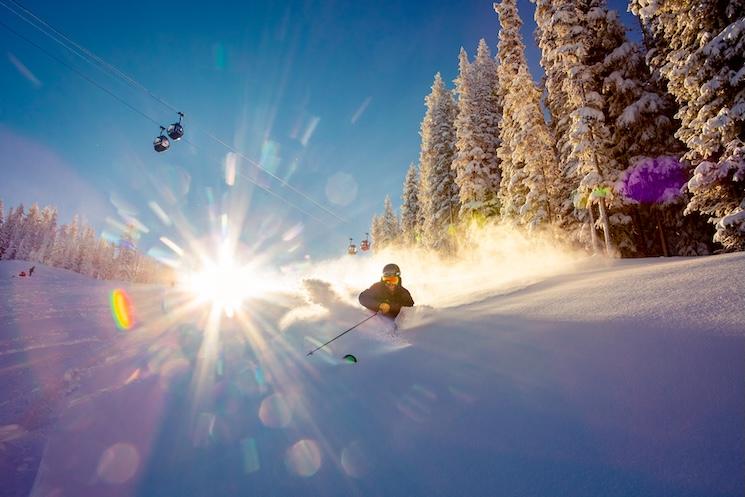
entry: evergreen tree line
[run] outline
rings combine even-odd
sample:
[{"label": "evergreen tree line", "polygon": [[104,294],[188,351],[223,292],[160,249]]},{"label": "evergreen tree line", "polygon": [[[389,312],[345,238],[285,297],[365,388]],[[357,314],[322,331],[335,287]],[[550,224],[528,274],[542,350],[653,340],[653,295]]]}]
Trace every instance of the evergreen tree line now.
[{"label": "evergreen tree line", "polygon": [[462,47],[454,89],[448,89],[438,72],[425,102],[426,110],[420,129],[421,144],[418,164],[411,164],[404,180],[400,219],[386,197],[383,214],[372,218],[371,235],[376,249],[393,244],[415,244],[448,252],[463,225],[500,219],[528,230],[547,228],[580,246],[599,248],[604,241],[611,251],[625,257],[659,255],[704,255],[715,249],[745,250],[745,3],[741,0],[660,2],[653,0],[631,0],[629,9],[639,17],[645,39],[642,44],[630,42],[616,12],[608,9],[606,0],[533,0],[537,42],[545,75],[540,87],[532,80],[527,63],[516,0],[503,0],[493,5],[500,24],[497,56],[493,58],[483,38],[472,61]]},{"label": "evergreen tree line", "polygon": [[2,200],[0,200],[0,260],[25,260],[73,271],[98,279],[127,281],[146,283],[169,281],[169,269],[150,257],[137,251],[133,230],[127,232],[118,244],[99,238],[92,227],[80,221],[76,214],[70,224],[57,225],[58,214],[56,208],[49,206],[40,209],[35,203],[26,212],[22,204],[15,208],[10,208],[6,217]]}]

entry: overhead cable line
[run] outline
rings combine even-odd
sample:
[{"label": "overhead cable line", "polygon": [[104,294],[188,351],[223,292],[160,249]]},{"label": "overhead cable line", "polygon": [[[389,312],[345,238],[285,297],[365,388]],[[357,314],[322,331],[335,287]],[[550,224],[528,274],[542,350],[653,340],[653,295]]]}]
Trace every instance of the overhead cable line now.
[{"label": "overhead cable line", "polygon": [[[24,6],[16,0],[9,0],[15,5],[38,23],[47,28],[47,31],[9,6],[5,1],[0,0],[0,4],[11,12],[60,45],[92,65],[123,81],[134,88],[142,92],[173,112],[180,112],[177,108],[160,97],[135,79],[76,42]],[[346,220],[313,198],[301,191],[270,171],[260,163],[249,157],[205,128],[192,124],[192,128],[199,130],[212,140],[226,148],[278,182],[284,187],[299,195],[331,216],[345,224]]]},{"label": "overhead cable line", "polygon": [[155,94],[150,91],[143,85],[136,80],[76,42],[24,6],[16,0],[9,0],[19,8],[27,15],[56,35],[56,36],[51,35],[29,20],[7,6],[3,0],[0,0],[0,4],[2,4],[9,10],[29,24],[53,40],[64,48],[72,52],[80,58],[93,65],[97,64],[100,70],[107,71],[112,75],[121,79],[131,86],[141,91],[145,92],[152,98],[164,106],[175,112],[179,112],[179,110]]},{"label": "overhead cable line", "polygon": [[[149,115],[130,104],[124,99],[118,95],[58,57],[6,24],[0,20],[0,25],[10,32],[39,50],[44,54],[71,71],[86,81],[107,94],[128,108],[156,125],[160,125],[160,123]],[[321,219],[286,199],[254,180],[244,173],[237,171],[238,175],[242,177],[262,190],[270,195],[275,197],[289,206],[308,216],[319,223],[324,223]],[[196,149],[199,148],[192,142],[185,140]]]},{"label": "overhead cable line", "polygon": [[76,74],[91,84],[103,91],[116,100],[141,116],[155,124],[160,125],[158,121],[130,104],[121,97],[78,70],[73,66],[64,61],[30,39],[1,21],[0,25],[10,32],[28,43],[46,55]]}]

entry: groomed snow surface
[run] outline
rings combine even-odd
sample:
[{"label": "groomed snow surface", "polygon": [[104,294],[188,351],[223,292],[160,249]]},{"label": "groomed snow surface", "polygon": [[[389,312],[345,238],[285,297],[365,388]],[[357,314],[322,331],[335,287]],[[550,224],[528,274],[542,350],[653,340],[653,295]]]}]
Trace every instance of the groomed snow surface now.
[{"label": "groomed snow surface", "polygon": [[[306,352],[369,314],[354,304],[356,290],[320,279],[306,281],[304,293],[266,294],[247,303],[237,317],[217,319],[178,288],[127,285],[137,324],[132,330],[117,330],[109,306],[109,294],[118,285],[39,265],[31,278],[12,277],[32,264],[20,261],[0,262],[0,495],[45,497],[118,496],[670,496],[742,496],[745,490],[745,253],[709,257],[610,261],[584,259],[564,266],[565,270],[513,284],[502,282],[489,293],[482,284],[469,300],[456,285],[439,289],[442,296],[450,289],[458,298],[441,305],[426,295],[418,276],[404,266],[404,282],[420,305],[403,313],[397,334],[377,317],[308,358]],[[365,266],[358,276],[372,283],[378,275]],[[358,356],[357,365],[341,360],[348,352]]]}]

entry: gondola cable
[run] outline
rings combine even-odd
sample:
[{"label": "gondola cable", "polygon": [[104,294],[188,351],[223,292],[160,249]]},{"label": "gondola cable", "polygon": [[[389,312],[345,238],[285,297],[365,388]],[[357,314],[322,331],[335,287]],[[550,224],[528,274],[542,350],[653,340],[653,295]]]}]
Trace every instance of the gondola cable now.
[{"label": "gondola cable", "polygon": [[[31,45],[50,58],[66,68],[105,93],[134,112],[158,126],[162,126],[159,122],[129,103],[121,97],[77,69],[9,26],[0,19],[0,26]],[[238,171],[238,175],[242,177],[263,191],[275,197],[284,203],[318,222],[323,224],[323,220],[312,214],[259,183],[244,173]],[[185,142],[198,149],[196,145],[186,139]]]},{"label": "gondola cable", "polygon": [[[122,80],[131,86],[145,93],[157,102],[175,112],[181,113],[178,109],[167,102],[133,78],[122,71],[112,64],[107,62],[70,38],[24,6],[16,0],[9,0],[29,16],[58,36],[54,36],[13,9],[5,1],[0,0],[0,4],[8,10],[63,47],[72,52],[90,64]],[[291,185],[267,169],[260,163],[252,159],[208,130],[192,124],[193,128],[201,131],[208,137],[251,164],[278,182],[284,187],[299,195],[342,223],[346,223],[345,219],[311,197]],[[59,38],[67,42],[67,44],[63,43]]]}]

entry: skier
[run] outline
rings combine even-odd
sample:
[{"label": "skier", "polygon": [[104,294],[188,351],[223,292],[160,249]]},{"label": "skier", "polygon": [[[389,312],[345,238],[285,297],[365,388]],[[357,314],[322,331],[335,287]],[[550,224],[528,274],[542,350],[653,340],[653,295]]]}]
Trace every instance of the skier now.
[{"label": "skier", "polygon": [[398,315],[402,307],[410,307],[414,305],[414,302],[409,291],[401,286],[400,268],[395,264],[387,264],[383,269],[383,274],[380,281],[375,283],[369,288],[363,291],[359,296],[359,302],[368,309],[375,311],[391,319],[395,319]]},{"label": "skier", "polygon": [[33,266],[29,269],[28,274],[28,276],[31,277],[35,269],[35,266]]}]

